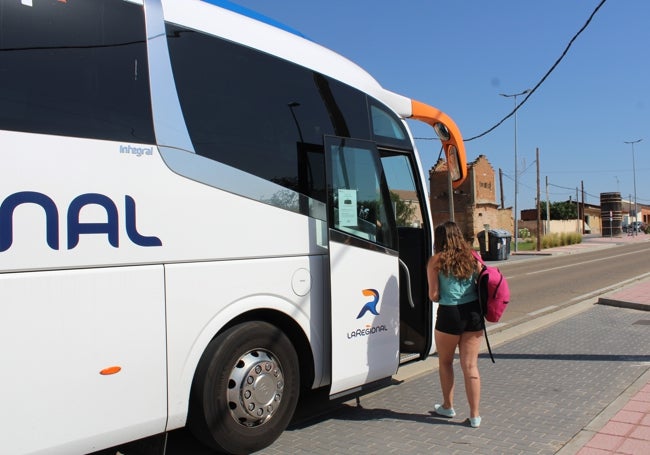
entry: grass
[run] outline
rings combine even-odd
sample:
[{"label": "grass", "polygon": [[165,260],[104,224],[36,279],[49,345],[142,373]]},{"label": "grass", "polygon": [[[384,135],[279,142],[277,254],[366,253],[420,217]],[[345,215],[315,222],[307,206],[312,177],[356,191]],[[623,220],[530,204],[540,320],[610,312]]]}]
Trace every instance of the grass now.
[{"label": "grass", "polygon": [[[581,243],[582,241],[582,235],[577,233],[551,233],[553,234],[548,234],[542,237],[541,242],[541,248],[543,249],[569,245]],[[518,251],[535,251],[537,247],[537,238],[529,237],[524,240],[519,242],[517,246]],[[514,251],[514,245],[511,245],[511,252]]]},{"label": "grass", "polygon": [[[534,241],[529,241],[519,242],[517,246],[517,250],[520,251],[535,251],[537,247],[537,243],[536,240]],[[514,250],[514,245],[511,245],[511,252],[515,251]]]},{"label": "grass", "polygon": [[[574,244],[582,243],[582,235],[577,233],[552,233],[542,237],[541,242],[541,248],[543,249],[569,245]],[[517,252],[526,251],[536,251],[537,247],[537,239],[533,237],[529,237],[519,241],[517,245]],[[511,240],[510,249],[510,253],[515,252],[514,244]],[[476,251],[480,251],[477,247]]]}]

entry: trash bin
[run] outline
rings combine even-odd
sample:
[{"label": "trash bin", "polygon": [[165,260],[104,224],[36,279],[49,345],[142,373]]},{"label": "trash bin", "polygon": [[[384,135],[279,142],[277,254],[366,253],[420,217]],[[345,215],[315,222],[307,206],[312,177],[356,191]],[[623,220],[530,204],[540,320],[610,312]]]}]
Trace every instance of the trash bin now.
[{"label": "trash bin", "polygon": [[505,260],[509,258],[510,252],[510,245],[512,236],[510,232],[502,229],[491,229],[487,231],[487,241],[486,239],[485,230],[480,232],[477,236],[479,241],[480,251],[481,257],[485,260]]},{"label": "trash bin", "polygon": [[488,235],[490,243],[490,252],[494,251],[493,255],[495,260],[508,260],[510,253],[510,244],[512,236],[510,232],[502,229],[489,230]]}]

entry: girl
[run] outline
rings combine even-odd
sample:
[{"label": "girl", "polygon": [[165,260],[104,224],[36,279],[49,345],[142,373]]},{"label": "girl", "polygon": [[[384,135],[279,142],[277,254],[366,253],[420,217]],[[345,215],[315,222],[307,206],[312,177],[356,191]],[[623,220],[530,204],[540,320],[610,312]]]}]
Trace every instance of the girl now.
[{"label": "girl", "polygon": [[436,227],[434,241],[434,256],[428,261],[427,270],[430,300],[439,303],[435,331],[435,340],[439,361],[439,374],[444,403],[435,405],[435,413],[447,417],[454,417],[456,413],[453,407],[454,389],[454,378],[453,363],[456,347],[459,348],[460,363],[463,374],[470,411],[469,423],[472,428],[480,427],[481,419],[479,412],[480,392],[480,377],[478,367],[478,355],[483,334],[484,323],[478,301],[476,279],[480,266],[469,244],[464,238],[462,232],[454,222],[449,221]]}]

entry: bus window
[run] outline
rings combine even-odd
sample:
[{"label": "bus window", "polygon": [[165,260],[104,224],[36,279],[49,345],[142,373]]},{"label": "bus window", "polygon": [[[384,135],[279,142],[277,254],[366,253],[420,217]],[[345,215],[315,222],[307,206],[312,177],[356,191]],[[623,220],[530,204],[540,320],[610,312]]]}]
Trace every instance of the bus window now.
[{"label": "bus window", "polygon": [[153,143],[154,139],[143,6],[119,0],[98,0],[91,2],[3,2],[0,13],[0,129],[16,131],[131,142]]},{"label": "bus window", "polygon": [[406,138],[406,135],[401,126],[401,125],[386,112],[373,105],[371,108],[371,112],[373,124],[373,131],[375,135],[403,140]]},{"label": "bus window", "polygon": [[423,223],[424,217],[418,194],[412,169],[408,156],[403,154],[392,154],[388,155],[384,154],[382,157],[382,163],[389,187],[397,224],[398,227],[415,227],[419,228],[423,227]]},{"label": "bus window", "polygon": [[333,209],[333,228],[393,249],[397,248],[393,227],[392,212],[386,196],[387,192],[380,163],[377,159],[377,152],[372,143],[363,146],[363,141],[347,140],[341,139],[330,147],[331,165],[331,176],[332,186],[330,190],[331,205]]},{"label": "bus window", "polygon": [[[176,85],[182,110],[195,151],[200,155],[267,180],[325,203],[323,188],[323,135],[370,139],[370,127],[365,94],[347,85],[275,56],[213,36],[168,23],[166,27],[169,50]],[[234,189],[242,194],[246,190]]]},{"label": "bus window", "polygon": [[370,99],[370,110],[373,133],[373,138],[378,144],[408,150],[412,150],[412,145],[409,140],[409,137],[401,121],[390,111],[384,106],[374,100]]}]

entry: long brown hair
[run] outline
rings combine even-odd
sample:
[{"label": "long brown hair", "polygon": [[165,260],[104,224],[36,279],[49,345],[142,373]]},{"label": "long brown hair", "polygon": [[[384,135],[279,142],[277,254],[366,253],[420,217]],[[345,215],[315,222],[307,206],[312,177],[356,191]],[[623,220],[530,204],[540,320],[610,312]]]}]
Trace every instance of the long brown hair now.
[{"label": "long brown hair", "polygon": [[439,261],[440,269],[445,275],[454,277],[460,279],[469,279],[477,269],[477,262],[472,253],[471,247],[464,237],[461,230],[455,222],[449,221],[437,226],[434,233],[434,252],[439,255]]}]

